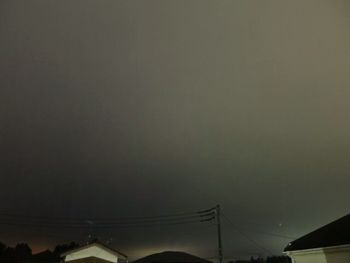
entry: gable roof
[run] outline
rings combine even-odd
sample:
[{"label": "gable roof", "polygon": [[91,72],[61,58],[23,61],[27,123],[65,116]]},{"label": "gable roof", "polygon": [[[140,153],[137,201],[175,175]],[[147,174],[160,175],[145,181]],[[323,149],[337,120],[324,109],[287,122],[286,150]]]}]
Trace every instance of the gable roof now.
[{"label": "gable roof", "polygon": [[98,241],[95,241],[95,242],[85,245],[82,246],[68,251],[60,255],[63,257],[69,255],[69,254],[77,252],[91,247],[96,246],[109,252],[117,256],[121,256],[125,258],[127,258],[128,257],[124,254]]},{"label": "gable roof", "polygon": [[284,250],[285,252],[292,251],[311,249],[330,247],[344,245],[350,245],[350,214],[345,216],[322,227],[288,244],[288,245]]},{"label": "gable roof", "polygon": [[166,251],[164,252],[158,253],[147,256],[139,259],[133,262],[134,263],[211,263],[210,261],[184,252],[170,251]]}]

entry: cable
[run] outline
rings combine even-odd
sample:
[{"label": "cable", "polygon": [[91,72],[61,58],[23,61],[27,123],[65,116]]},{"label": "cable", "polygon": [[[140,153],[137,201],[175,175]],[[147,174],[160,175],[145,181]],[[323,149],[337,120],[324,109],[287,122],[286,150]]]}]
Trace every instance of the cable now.
[{"label": "cable", "polygon": [[294,237],[278,234],[265,231],[253,229],[248,229],[249,232],[259,233],[260,234],[270,236],[276,237],[289,240],[295,240],[296,238]]},{"label": "cable", "polygon": [[[270,232],[265,230],[262,230],[256,227],[258,225],[257,221],[255,221],[248,219],[244,219],[244,223],[245,222],[247,226],[241,227],[246,229],[250,232],[259,233],[265,235],[282,238],[285,239],[289,240],[293,240],[297,238],[292,236],[282,234]],[[231,212],[230,214],[232,214]]]},{"label": "cable", "polygon": [[[1,214],[6,219],[0,219],[0,225],[30,226],[47,227],[74,228],[111,228],[134,227],[172,225],[192,223],[198,223],[209,222],[215,219],[215,212],[212,212],[212,209],[209,209],[193,213],[185,213],[173,215],[169,215],[146,217],[136,217],[140,220],[119,221],[115,220],[104,221],[98,220],[94,222],[90,220],[78,221],[69,221],[71,220],[62,221],[62,219],[57,220],[57,218],[51,217],[32,216]],[[145,218],[142,221],[141,218]]]},{"label": "cable", "polygon": [[74,222],[52,221],[33,220],[11,219],[13,220],[5,219],[0,219],[0,224],[7,224],[30,225],[41,225],[58,226],[85,227],[89,227],[93,225],[104,226],[108,227],[129,225],[152,224],[158,224],[179,223],[189,221],[204,222],[213,220],[215,217],[214,213],[201,216],[194,216],[183,218],[168,218],[164,220],[149,220],[129,222],[125,221],[126,222],[95,222],[87,220],[82,222]]},{"label": "cable", "polygon": [[237,232],[238,232],[243,236],[257,247],[265,252],[266,252],[270,255],[273,255],[273,253],[266,248],[261,245],[254,240],[248,236],[233,223],[223,212],[222,214],[223,218],[234,227]]},{"label": "cable", "polygon": [[66,228],[89,229],[91,228],[96,229],[119,228],[128,228],[145,227],[149,227],[177,225],[185,224],[198,223],[208,222],[212,220],[213,219],[210,219],[206,220],[189,220],[169,222],[152,222],[140,224],[94,224],[90,225],[76,224],[56,224],[44,223],[46,224],[40,223],[41,224],[30,222],[0,222],[0,225],[23,226],[35,227],[40,228],[48,228],[52,227],[57,228]]},{"label": "cable", "polygon": [[188,220],[197,220],[201,221],[209,219],[215,216],[214,212],[209,214],[195,215],[194,215],[178,218],[151,219],[141,220],[135,221],[129,220],[131,221],[99,221],[101,220],[94,221],[90,220],[74,221],[64,221],[35,219],[31,218],[27,219],[23,218],[0,218],[0,221],[6,222],[10,220],[12,222],[18,222],[35,223],[46,224],[44,223],[55,224],[68,224],[72,225],[93,224],[101,224],[105,225],[122,224],[134,224],[147,223],[170,222]]},{"label": "cable", "polygon": [[132,221],[141,221],[148,220],[146,221],[157,220],[165,220],[168,218],[180,218],[178,219],[185,218],[213,214],[214,209],[213,208],[209,209],[195,212],[189,212],[173,214],[161,215],[152,216],[134,217],[125,217],[113,218],[115,217],[107,218],[99,218],[83,217],[85,218],[79,217],[57,217],[38,215],[27,215],[0,213],[0,217],[19,218],[27,219],[32,219],[39,220],[37,219],[45,220],[68,221],[88,221],[86,220],[95,221],[102,221],[100,222],[110,221],[114,222],[125,221],[129,222]]}]

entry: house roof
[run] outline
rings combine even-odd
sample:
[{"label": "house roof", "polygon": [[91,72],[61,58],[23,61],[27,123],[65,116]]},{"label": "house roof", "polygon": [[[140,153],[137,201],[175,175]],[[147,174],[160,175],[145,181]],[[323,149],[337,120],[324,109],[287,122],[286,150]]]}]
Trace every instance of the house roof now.
[{"label": "house roof", "polygon": [[110,253],[114,254],[118,256],[122,256],[122,257],[126,258],[128,257],[124,254],[118,251],[113,248],[106,245],[98,241],[96,241],[89,244],[85,245],[84,245],[80,247],[70,250],[60,255],[63,257],[68,255],[90,247],[95,246],[99,247],[110,252]]},{"label": "house roof", "polygon": [[166,251],[164,252],[150,255],[137,260],[132,263],[211,263],[210,261],[184,252],[170,251]]},{"label": "house roof", "polygon": [[350,214],[345,216],[322,227],[308,234],[303,236],[288,244],[288,246],[284,250],[285,252],[292,251],[311,249],[330,247],[345,245],[350,245]]}]

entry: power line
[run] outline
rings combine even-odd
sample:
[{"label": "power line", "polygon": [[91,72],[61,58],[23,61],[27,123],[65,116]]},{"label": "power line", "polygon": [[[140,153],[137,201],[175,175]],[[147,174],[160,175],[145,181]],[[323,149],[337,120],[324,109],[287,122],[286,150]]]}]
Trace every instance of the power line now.
[{"label": "power line", "polygon": [[81,221],[85,220],[100,221],[124,221],[145,220],[149,219],[150,220],[154,219],[154,220],[158,219],[160,220],[168,218],[181,218],[195,216],[200,216],[204,214],[215,214],[214,208],[209,208],[211,209],[202,210],[194,212],[187,212],[172,214],[168,214],[149,216],[126,217],[113,217],[105,218],[97,217],[99,218],[87,217],[62,217],[42,215],[30,215],[16,214],[4,213],[0,213],[0,217],[22,218],[29,219],[35,219],[65,221]]},{"label": "power line", "polygon": [[135,220],[128,220],[130,221],[124,220],[123,221],[113,220],[104,221],[98,220],[92,220],[88,219],[77,221],[66,221],[58,220],[50,219],[52,220],[46,219],[24,218],[6,217],[0,218],[0,221],[7,221],[11,220],[11,222],[41,223],[66,224],[74,225],[89,224],[93,224],[91,223],[98,224],[109,225],[118,224],[116,225],[123,224],[131,224],[150,223],[165,222],[163,223],[176,221],[193,220],[197,220],[202,221],[211,218],[215,217],[215,213],[209,213],[207,214],[194,215],[178,218],[180,217],[172,218],[155,219]]},{"label": "power line", "polygon": [[273,253],[269,250],[255,241],[255,240],[251,238],[247,235],[234,224],[232,220],[230,220],[223,212],[222,214],[223,218],[230,224],[234,227],[234,229],[238,232],[244,237],[252,243],[257,247],[262,250],[266,253],[270,255],[273,255]]},{"label": "power line", "polygon": [[293,237],[280,234],[268,232],[267,231],[252,229],[248,229],[249,232],[259,233],[260,234],[269,236],[276,237],[289,240],[293,240],[297,238],[295,237]]},{"label": "power line", "polygon": [[176,214],[156,216],[134,217],[127,217],[130,219],[126,221],[126,217],[122,218],[105,219],[103,220],[98,219],[93,221],[92,220],[72,218],[68,220],[63,220],[62,218],[52,217],[18,215],[8,214],[0,214],[0,224],[6,225],[29,226],[49,227],[72,228],[113,228],[136,227],[159,226],[175,225],[182,224],[197,223],[210,222],[215,219],[215,211],[212,209],[208,209],[196,212]]},{"label": "power line", "polygon": [[102,224],[94,224],[88,225],[78,224],[74,225],[64,224],[48,224],[50,223],[42,224],[26,222],[0,222],[0,225],[22,226],[24,227],[29,226],[27,227],[48,228],[66,228],[87,229],[91,228],[96,229],[100,229],[123,228],[128,228],[151,227],[157,227],[164,226],[179,225],[199,223],[208,222],[212,220],[210,219],[206,220],[200,220],[202,221],[195,220],[191,220],[171,222],[164,223],[160,222],[156,223],[154,222],[146,224],[108,224],[110,225]]}]

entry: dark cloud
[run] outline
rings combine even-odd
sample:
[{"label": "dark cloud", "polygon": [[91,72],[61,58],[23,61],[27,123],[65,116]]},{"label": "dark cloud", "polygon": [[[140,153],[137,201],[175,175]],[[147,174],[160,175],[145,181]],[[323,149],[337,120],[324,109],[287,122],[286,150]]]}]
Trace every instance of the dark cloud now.
[{"label": "dark cloud", "polygon": [[[272,1],[138,1],[79,1],[69,2],[47,1],[2,1],[0,15],[0,97],[1,211],[9,213],[59,215],[82,217],[150,215],[178,211],[191,211],[222,203],[225,212],[247,235],[275,253],[279,253],[289,240],[262,234],[263,231],[294,237],[347,213],[349,156],[350,150],[348,113],[349,109],[349,7],[345,1],[302,1],[284,2]],[[97,233],[105,237],[114,236],[116,245],[134,256],[159,249],[174,248],[196,251],[210,257],[215,253],[215,231],[211,229],[173,227],[169,229],[131,229]],[[224,228],[225,253],[229,256],[265,252],[244,237],[227,224]],[[69,233],[61,233],[63,237],[50,236],[45,229],[35,230],[36,234],[3,229],[7,234],[8,242],[28,240],[40,248],[64,240]]]}]

